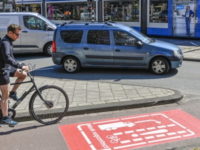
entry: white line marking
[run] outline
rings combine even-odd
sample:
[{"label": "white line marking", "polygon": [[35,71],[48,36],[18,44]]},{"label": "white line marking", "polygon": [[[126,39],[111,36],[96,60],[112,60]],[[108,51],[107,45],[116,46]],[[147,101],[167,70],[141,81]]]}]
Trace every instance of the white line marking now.
[{"label": "white line marking", "polygon": [[138,138],[136,139],[132,139],[132,141],[136,142],[141,141],[144,139],[142,138]]},{"label": "white line marking", "polygon": [[172,136],[172,135],[176,135],[176,133],[174,132],[169,132],[171,133],[167,133],[167,135]]},{"label": "white line marking", "polygon": [[96,124],[106,123],[110,122],[121,121],[118,119],[113,119],[115,120],[102,121],[91,123],[95,125]]},{"label": "white line marking", "polygon": [[160,129],[162,130],[157,130],[144,133],[143,133],[139,135],[143,135],[156,134],[165,133],[169,131],[166,129]]},{"label": "white line marking", "polygon": [[134,131],[126,131],[123,133],[127,134],[134,133]]},{"label": "white line marking", "polygon": [[92,145],[90,145],[90,146],[92,150],[96,150],[96,148]]},{"label": "white line marking", "polygon": [[145,129],[138,129],[135,131],[140,132],[145,131]]},{"label": "white line marking", "polygon": [[176,133],[181,134],[188,133],[185,131],[179,131]]},{"label": "white line marking", "polygon": [[122,118],[121,120],[126,120],[138,118],[150,117],[150,115],[142,115],[133,117]]},{"label": "white line marking", "polygon": [[92,143],[85,133],[83,132],[85,131],[81,131],[81,133],[89,145],[92,145]]},{"label": "white line marking", "polygon": [[176,136],[174,137],[166,138],[152,141],[148,141],[148,143],[154,143],[168,140],[174,139],[181,138],[181,136]]},{"label": "white line marking", "polygon": [[158,124],[161,124],[161,122],[156,120],[144,120],[140,121],[134,122],[135,124],[142,123],[150,122],[154,122]]},{"label": "white line marking", "polygon": [[163,137],[167,135],[164,134],[158,134],[160,135],[156,135],[156,137]]},{"label": "white line marking", "polygon": [[151,127],[147,128],[147,130],[153,130],[157,128],[154,127]]},{"label": "white line marking", "polygon": [[157,128],[166,128],[166,126],[164,125],[160,126],[157,126]]},{"label": "white line marking", "polygon": [[130,136],[134,137],[138,137],[140,135],[136,134],[133,134]]},{"label": "white line marking", "polygon": [[112,134],[117,136],[118,135],[123,135],[123,133],[121,132],[117,132],[119,133],[116,133]]},{"label": "white line marking", "polygon": [[174,124],[171,124],[167,125],[167,127],[173,127],[177,125]]},{"label": "white line marking", "polygon": [[140,143],[132,144],[123,146],[115,147],[113,148],[116,149],[120,149],[134,146],[142,145],[146,144],[146,142],[142,142]]},{"label": "white line marking", "polygon": [[153,136],[149,136],[144,138],[146,139],[149,140],[147,139],[152,139],[156,137]]},{"label": "white line marking", "polygon": [[132,142],[129,140],[124,140],[126,141],[120,141],[121,144],[124,144]]},{"label": "white line marking", "polygon": [[200,45],[197,44],[193,42],[189,42],[193,45],[196,46],[200,46]]}]

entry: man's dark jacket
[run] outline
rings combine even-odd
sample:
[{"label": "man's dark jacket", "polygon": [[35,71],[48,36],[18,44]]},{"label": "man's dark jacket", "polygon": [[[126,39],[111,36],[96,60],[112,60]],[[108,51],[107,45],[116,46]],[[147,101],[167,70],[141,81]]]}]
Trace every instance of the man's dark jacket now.
[{"label": "man's dark jacket", "polygon": [[3,39],[0,40],[0,73],[9,72],[11,69],[11,67],[18,68],[22,68],[22,65],[15,60],[13,53],[13,43],[12,45],[13,40],[6,35]]}]

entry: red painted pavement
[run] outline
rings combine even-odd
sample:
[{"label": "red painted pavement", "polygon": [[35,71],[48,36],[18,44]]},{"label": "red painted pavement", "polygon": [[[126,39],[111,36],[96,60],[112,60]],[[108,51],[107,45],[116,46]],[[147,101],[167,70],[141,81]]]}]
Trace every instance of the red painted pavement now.
[{"label": "red painted pavement", "polygon": [[165,143],[193,138],[200,137],[200,121],[189,114],[180,110],[171,110],[169,111],[137,115],[118,118],[112,118],[112,119],[96,121],[60,126],[60,130],[70,150],[125,150],[143,147],[152,145]]}]

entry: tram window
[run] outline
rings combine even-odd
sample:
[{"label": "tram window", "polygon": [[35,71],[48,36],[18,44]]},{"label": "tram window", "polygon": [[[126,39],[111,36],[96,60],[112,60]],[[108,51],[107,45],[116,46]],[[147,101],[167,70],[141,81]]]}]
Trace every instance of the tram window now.
[{"label": "tram window", "polygon": [[167,23],[168,21],[168,0],[150,0],[149,11],[150,9],[149,15],[150,13],[150,18],[149,18],[151,23]]},{"label": "tram window", "polygon": [[115,21],[132,22],[138,22],[139,20],[139,0],[126,0],[122,1],[116,0],[105,1],[104,4],[104,20],[107,21],[112,20],[110,21]]}]

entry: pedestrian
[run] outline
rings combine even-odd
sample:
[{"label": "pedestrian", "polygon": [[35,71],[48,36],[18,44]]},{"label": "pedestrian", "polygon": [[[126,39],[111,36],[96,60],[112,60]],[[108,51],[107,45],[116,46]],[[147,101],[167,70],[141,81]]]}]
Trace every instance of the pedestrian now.
[{"label": "pedestrian", "polygon": [[17,122],[11,119],[8,115],[8,101],[9,97],[16,101],[18,101],[19,100],[17,96],[16,91],[18,88],[20,84],[15,84],[12,89],[13,90],[9,91],[10,85],[10,77],[15,77],[17,78],[15,82],[16,83],[22,82],[26,77],[27,76],[27,72],[25,71],[29,71],[29,67],[18,62],[16,60],[14,57],[13,52],[13,42],[19,38],[21,30],[21,28],[20,26],[15,24],[10,24],[7,29],[7,33],[3,38],[1,41],[0,46],[0,89],[2,96],[1,94],[0,104],[3,118],[2,116],[2,118],[1,122],[5,124],[7,124],[11,126],[15,126],[17,123]]},{"label": "pedestrian", "polygon": [[191,35],[190,32],[190,28],[191,18],[194,17],[194,13],[190,8],[190,6],[187,6],[186,9],[184,17],[185,17],[186,27],[186,33],[189,37]]}]

